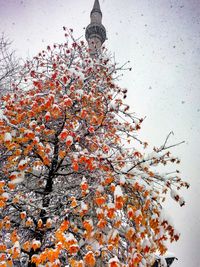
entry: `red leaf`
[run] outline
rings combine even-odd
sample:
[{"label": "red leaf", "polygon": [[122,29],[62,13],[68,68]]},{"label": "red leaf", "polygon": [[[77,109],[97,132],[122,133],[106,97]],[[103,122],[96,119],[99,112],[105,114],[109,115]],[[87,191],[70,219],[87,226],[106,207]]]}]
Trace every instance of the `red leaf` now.
[{"label": "red leaf", "polygon": [[35,78],[36,76],[35,75],[35,71],[33,69],[30,73],[31,77]]}]

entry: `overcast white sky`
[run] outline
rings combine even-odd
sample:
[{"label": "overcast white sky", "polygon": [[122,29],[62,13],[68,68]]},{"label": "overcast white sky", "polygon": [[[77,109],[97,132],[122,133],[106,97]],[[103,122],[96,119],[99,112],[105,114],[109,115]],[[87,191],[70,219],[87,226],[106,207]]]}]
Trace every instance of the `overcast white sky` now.
[{"label": "overcast white sky", "polygon": [[[181,238],[179,242],[170,246],[170,251],[174,252],[179,260],[172,266],[191,267],[200,267],[199,243],[200,237],[200,211],[198,202],[200,193],[200,87],[200,0],[100,0],[101,7],[103,14],[103,23],[107,30],[108,39],[106,45],[115,56],[116,60],[121,63],[130,60],[134,71],[125,73],[120,82],[121,86],[128,88],[129,92],[127,101],[139,116],[147,116],[141,131],[142,138],[157,146],[161,145],[168,133],[173,129],[174,135],[170,143],[186,140],[185,144],[173,150],[182,160],[181,167],[182,177],[191,183],[191,189],[184,192],[187,206],[180,208],[170,198],[166,206],[176,226],[181,232]],[[13,48],[17,49],[17,54],[24,57],[34,55],[40,50],[50,44],[64,41],[62,26],[73,28],[76,37],[84,36],[84,28],[89,22],[89,14],[93,5],[93,0],[0,0],[0,30],[13,40]]]}]

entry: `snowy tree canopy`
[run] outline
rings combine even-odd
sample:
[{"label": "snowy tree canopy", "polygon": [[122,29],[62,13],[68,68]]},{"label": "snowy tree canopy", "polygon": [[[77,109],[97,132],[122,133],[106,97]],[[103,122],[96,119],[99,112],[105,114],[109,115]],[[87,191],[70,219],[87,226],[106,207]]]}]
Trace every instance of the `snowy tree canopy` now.
[{"label": "snowy tree canopy", "polygon": [[107,266],[111,267],[124,266],[150,266],[154,263],[156,250],[162,255],[167,251],[165,240],[175,241],[179,239],[179,234],[163,212],[162,203],[168,191],[172,198],[182,206],[184,201],[177,191],[182,187],[188,187],[188,184],[182,181],[176,168],[174,172],[159,173],[157,167],[171,163],[178,164],[180,159],[173,157],[169,149],[174,145],[168,145],[168,137],[161,147],[153,149],[152,153],[146,153],[147,143],[139,140],[137,136],[143,120],[136,117],[125,102],[126,90],[119,87],[116,82],[119,67],[107,57],[105,49],[99,58],[91,59],[87,47],[83,41],[75,41],[69,32],[65,44],[56,44],[39,53],[33,60],[26,63],[22,81],[13,94],[7,94],[2,97],[2,108],[0,112],[0,124],[1,132],[0,141],[1,161],[0,179],[1,237],[0,250],[1,266],[16,266],[20,261],[23,266],[70,266],[74,267],[89,266]]}]

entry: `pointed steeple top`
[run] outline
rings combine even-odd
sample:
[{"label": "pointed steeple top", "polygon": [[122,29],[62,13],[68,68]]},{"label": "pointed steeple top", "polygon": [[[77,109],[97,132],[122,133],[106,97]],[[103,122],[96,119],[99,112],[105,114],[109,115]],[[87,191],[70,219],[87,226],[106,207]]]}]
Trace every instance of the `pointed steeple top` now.
[{"label": "pointed steeple top", "polygon": [[92,11],[91,10],[91,14],[94,12],[100,12],[98,13],[102,14],[100,7],[99,0],[95,0]]}]

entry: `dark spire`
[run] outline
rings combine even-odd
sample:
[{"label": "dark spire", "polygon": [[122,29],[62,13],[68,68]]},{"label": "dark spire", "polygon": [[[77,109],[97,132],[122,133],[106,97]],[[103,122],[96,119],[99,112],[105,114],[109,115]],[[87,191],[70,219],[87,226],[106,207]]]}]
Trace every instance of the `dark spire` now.
[{"label": "dark spire", "polygon": [[101,8],[100,10],[100,5],[98,0],[95,0],[92,11],[91,10],[91,14],[94,12],[99,12],[102,16]]},{"label": "dark spire", "polygon": [[91,21],[89,25],[88,25],[86,29],[85,36],[89,46],[91,55],[92,56],[99,54],[102,45],[106,39],[106,32],[105,28],[102,24],[102,13],[100,7],[99,0],[95,0],[92,11],[91,10],[90,17]]}]

